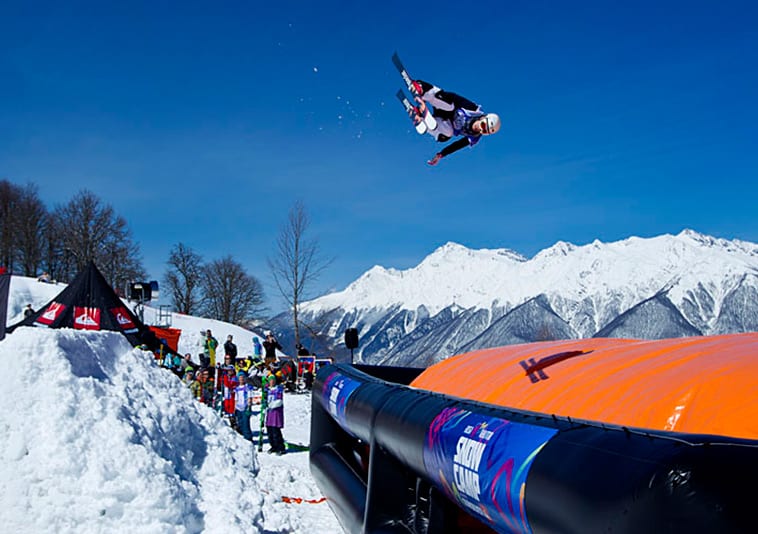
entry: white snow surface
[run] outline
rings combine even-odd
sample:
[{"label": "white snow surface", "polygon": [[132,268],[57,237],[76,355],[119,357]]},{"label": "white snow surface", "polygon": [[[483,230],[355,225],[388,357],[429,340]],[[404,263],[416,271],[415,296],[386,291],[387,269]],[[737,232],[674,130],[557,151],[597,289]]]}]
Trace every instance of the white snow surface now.
[{"label": "white snow surface", "polygon": [[[286,503],[282,497],[316,500],[322,497],[308,469],[308,452],[291,452],[280,457],[258,452],[213,411],[191,398],[190,393],[174,375],[158,367],[151,353],[132,348],[120,333],[22,327],[0,342],[0,363],[5,371],[0,402],[0,523],[4,532],[98,532],[191,533],[262,532],[269,533],[342,532],[327,503]],[[30,302],[36,309],[51,300],[65,286],[39,283],[30,278],[12,277],[8,325],[20,319],[23,307]],[[310,394],[286,394],[284,438],[289,442],[308,444],[310,429]],[[181,326],[197,334],[209,325],[207,319],[185,317]],[[221,323],[214,332],[222,343],[227,333],[239,333],[251,340],[252,333]]]},{"label": "white snow surface", "polygon": [[[495,305],[515,306],[539,294],[552,294],[558,292],[565,298],[578,300],[597,294],[627,294],[630,280],[640,281],[642,292],[653,295],[668,285],[674,286],[689,279],[712,284],[717,297],[728,293],[731,283],[747,272],[758,272],[758,245],[749,242],[714,238],[691,230],[684,230],[676,235],[667,234],[651,238],[632,237],[616,242],[604,243],[597,240],[587,245],[579,246],[561,241],[528,259],[508,249],[487,249],[473,250],[450,241],[436,250],[417,266],[404,271],[375,266],[341,292],[329,294],[304,304],[303,309],[313,313],[340,308],[347,310],[384,309],[396,305],[402,309],[414,310],[423,304],[432,316],[453,303],[463,308],[489,308]],[[669,296],[675,301],[682,297],[675,286]],[[678,287],[688,287],[685,282]]]}]

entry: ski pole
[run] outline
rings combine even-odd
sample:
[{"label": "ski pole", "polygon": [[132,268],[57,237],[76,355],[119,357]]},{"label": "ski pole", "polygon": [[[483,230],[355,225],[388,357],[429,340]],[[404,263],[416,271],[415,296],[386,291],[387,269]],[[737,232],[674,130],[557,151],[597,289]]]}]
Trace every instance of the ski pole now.
[{"label": "ski pole", "polygon": [[[260,468],[256,452],[256,447],[253,439],[250,440],[251,444],[251,467],[254,475],[258,474]],[[247,422],[248,422],[249,431],[252,435],[253,429],[253,421],[252,417],[249,417]],[[248,410],[250,413],[252,415],[250,408],[248,406]]]}]

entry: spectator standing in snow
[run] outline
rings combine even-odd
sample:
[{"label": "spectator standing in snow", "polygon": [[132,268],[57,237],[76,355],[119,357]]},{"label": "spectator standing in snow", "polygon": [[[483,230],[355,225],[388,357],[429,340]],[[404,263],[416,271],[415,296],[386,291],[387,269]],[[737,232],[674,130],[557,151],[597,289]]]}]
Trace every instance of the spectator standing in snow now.
[{"label": "spectator standing in snow", "polygon": [[247,356],[247,358],[242,359],[238,359],[235,366],[238,372],[241,371],[245,372],[246,374],[250,372],[253,364],[252,356]]},{"label": "spectator standing in snow", "polygon": [[203,350],[206,359],[209,367],[216,367],[216,350],[218,346],[218,342],[215,337],[214,338],[210,329],[206,330],[206,336],[204,341]]},{"label": "spectator standing in snow", "polygon": [[24,318],[28,318],[29,317],[35,313],[35,310],[33,309],[31,304],[28,304],[26,308],[24,310]]},{"label": "spectator standing in snow", "polygon": [[278,455],[284,454],[286,450],[285,444],[282,433],[282,429],[284,426],[284,408],[283,404],[284,390],[277,375],[271,375],[268,381],[266,420],[265,423],[270,446],[269,453],[274,453]]},{"label": "spectator standing in snow", "polygon": [[281,345],[278,342],[271,331],[266,331],[266,337],[263,343],[263,347],[265,351],[264,364],[270,368],[274,365],[277,360],[276,349],[283,350]]},{"label": "spectator standing in snow", "polygon": [[211,378],[209,368],[206,367],[201,370],[199,379],[201,386],[200,401],[205,404],[212,407],[215,393],[215,385],[213,379]]},{"label": "spectator standing in snow", "polygon": [[288,359],[281,364],[279,369],[276,373],[284,387],[286,391],[293,392],[297,392],[298,365],[292,360]]},{"label": "spectator standing in snow", "polygon": [[235,407],[234,390],[238,384],[237,379],[235,375],[236,371],[233,365],[224,366],[225,371],[222,379],[223,391],[223,413],[229,416],[233,416],[235,412]]},{"label": "spectator standing in snow", "polygon": [[300,365],[302,372],[303,383],[306,390],[311,390],[315,378],[314,373],[315,361],[315,357],[309,356],[310,357],[305,357],[301,360]]},{"label": "spectator standing in snow", "polygon": [[206,349],[207,339],[207,331],[201,330],[202,340],[201,338],[200,344],[202,348],[202,352],[198,354],[201,369],[202,368],[206,368],[210,366],[210,359]]},{"label": "spectator standing in snow", "polygon": [[235,359],[236,361],[238,352],[236,344],[233,341],[233,337],[231,334],[227,336],[227,339],[224,345],[225,355],[230,355],[234,361]]},{"label": "spectator standing in snow", "polygon": [[186,371],[183,379],[183,383],[189,388],[192,395],[196,400],[201,400],[202,394],[202,384],[195,379],[195,373],[191,370]]},{"label": "spectator standing in snow", "polygon": [[257,336],[253,336],[253,358],[256,360],[262,360],[263,350],[262,344]]},{"label": "spectator standing in snow", "polygon": [[248,383],[252,385],[255,388],[263,388],[263,381],[265,369],[261,360],[256,362],[252,362],[251,366],[247,372],[248,378]]},{"label": "spectator standing in snow", "polygon": [[235,416],[238,429],[246,440],[252,441],[252,434],[250,426],[251,410],[253,399],[254,390],[253,386],[248,383],[247,376],[244,372],[237,373],[238,383],[234,390],[235,408]]},{"label": "spectator standing in snow", "polygon": [[[182,378],[184,374],[183,362],[183,358],[178,354],[171,352],[166,352],[162,364],[165,368],[171,371],[180,378]],[[164,339],[160,339],[162,344],[161,351],[166,346],[166,342]]]},{"label": "spectator standing in snow", "polygon": [[190,353],[186,353],[183,359],[182,365],[185,371],[185,373],[190,370],[194,372],[198,370],[198,365],[193,362],[192,363],[191,355]]}]

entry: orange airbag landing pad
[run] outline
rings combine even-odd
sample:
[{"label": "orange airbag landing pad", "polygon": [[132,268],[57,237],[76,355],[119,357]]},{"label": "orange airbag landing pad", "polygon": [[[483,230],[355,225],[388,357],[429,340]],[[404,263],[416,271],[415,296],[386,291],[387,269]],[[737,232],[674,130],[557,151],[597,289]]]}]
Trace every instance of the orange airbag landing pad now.
[{"label": "orange airbag landing pad", "polygon": [[598,338],[534,343],[479,350],[449,358],[427,369],[411,383],[415,387],[501,406],[632,427],[690,433],[710,434],[758,440],[758,332],[705,337],[679,338],[653,341]]}]

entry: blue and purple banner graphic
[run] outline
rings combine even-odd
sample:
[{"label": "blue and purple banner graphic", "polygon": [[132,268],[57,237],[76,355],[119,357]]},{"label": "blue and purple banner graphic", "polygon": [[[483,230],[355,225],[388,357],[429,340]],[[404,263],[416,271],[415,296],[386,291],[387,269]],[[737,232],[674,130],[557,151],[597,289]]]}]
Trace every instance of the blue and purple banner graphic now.
[{"label": "blue and purple banner graphic", "polygon": [[499,532],[512,533],[532,533],[527,520],[524,502],[526,478],[533,460],[541,449],[556,433],[554,429],[513,422],[504,419],[477,414],[460,408],[451,407],[441,411],[427,431],[424,449],[425,470],[429,475],[450,498],[459,503],[471,513],[492,524]]},{"label": "blue and purple banner graphic", "polygon": [[345,414],[347,402],[350,396],[363,382],[358,381],[341,374],[338,372],[334,372],[325,380],[322,399],[326,399],[328,404],[325,408],[335,419],[344,430],[349,431],[346,420]]}]

